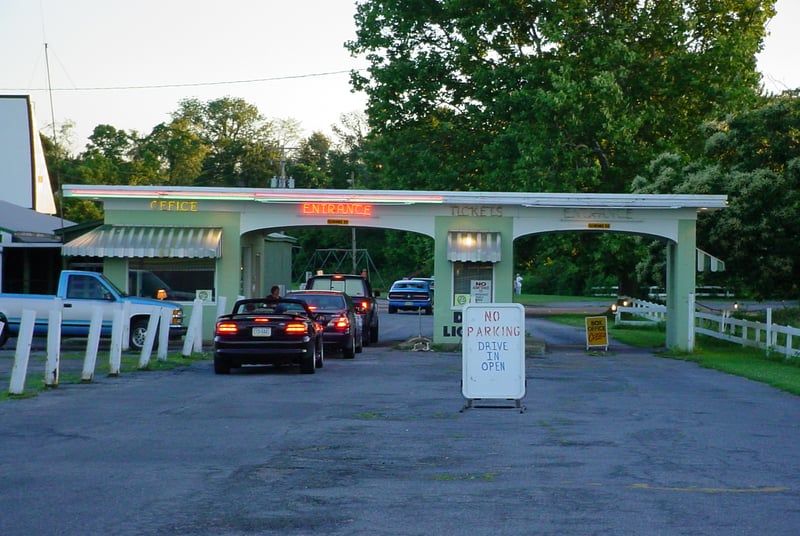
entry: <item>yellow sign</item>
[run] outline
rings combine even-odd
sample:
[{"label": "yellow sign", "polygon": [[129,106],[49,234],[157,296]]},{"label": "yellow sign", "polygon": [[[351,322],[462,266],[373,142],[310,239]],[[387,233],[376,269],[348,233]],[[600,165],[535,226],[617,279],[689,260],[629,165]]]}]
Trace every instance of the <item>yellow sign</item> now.
[{"label": "yellow sign", "polygon": [[587,350],[592,347],[603,346],[607,351],[609,343],[608,341],[607,320],[606,316],[598,316],[594,317],[585,317],[586,337],[586,344]]},{"label": "yellow sign", "polygon": [[470,294],[454,294],[454,306],[458,307],[462,307],[470,303],[471,298]]}]

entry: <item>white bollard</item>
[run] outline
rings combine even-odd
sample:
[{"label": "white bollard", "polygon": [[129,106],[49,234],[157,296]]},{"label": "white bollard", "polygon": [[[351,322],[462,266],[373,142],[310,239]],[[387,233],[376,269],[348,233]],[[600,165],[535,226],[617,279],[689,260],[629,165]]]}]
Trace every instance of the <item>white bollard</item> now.
[{"label": "white bollard", "polygon": [[122,315],[123,319],[127,319],[122,324],[122,333],[121,335],[122,351],[126,351],[130,349],[130,323],[128,319],[130,319],[130,309],[131,305],[129,301],[122,301]]},{"label": "white bollard", "polygon": [[152,307],[149,312],[149,319],[144,343],[141,351],[139,363],[139,368],[143,369],[148,368],[156,335],[156,330],[153,318],[158,318],[160,307]]},{"label": "white bollard", "polygon": [[169,338],[169,332],[172,319],[172,309],[168,307],[162,307],[160,312],[159,333],[159,344],[157,354],[158,361],[167,361]]},{"label": "white bollard", "polygon": [[60,356],[61,340],[61,326],[63,313],[62,308],[62,299],[57,297],[53,301],[53,307],[49,313],[47,343],[47,356],[45,368],[44,382],[47,387],[57,387],[59,379]]},{"label": "white bollard", "polygon": [[124,331],[124,324],[128,322],[123,319],[123,309],[121,304],[118,304],[113,307],[112,333],[109,357],[109,376],[119,376],[121,372],[121,361],[122,343],[121,339]]},{"label": "white bollard", "polygon": [[192,313],[182,349],[182,357],[189,357],[192,351],[202,352],[202,323],[203,301],[196,298],[193,303]]},{"label": "white bollard", "polygon": [[100,336],[102,327],[103,315],[103,309],[100,307],[94,307],[92,313],[86,351],[82,373],[81,377],[82,381],[91,381],[93,380],[97,357]]},{"label": "white bollard", "polygon": [[17,343],[14,363],[12,369],[9,390],[9,395],[19,395],[23,394],[27,371],[36,316],[35,311],[29,310],[23,310],[22,315],[20,329],[17,339]]}]

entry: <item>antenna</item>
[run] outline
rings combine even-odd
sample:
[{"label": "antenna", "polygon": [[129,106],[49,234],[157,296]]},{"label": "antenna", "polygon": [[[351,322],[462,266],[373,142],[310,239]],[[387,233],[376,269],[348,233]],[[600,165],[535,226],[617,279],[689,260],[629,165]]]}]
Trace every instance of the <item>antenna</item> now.
[{"label": "antenna", "polygon": [[[51,123],[53,134],[53,145],[54,159],[58,161],[58,144],[54,112],[53,95],[50,70],[48,48],[48,44],[46,41],[44,44],[46,71],[47,75],[48,91],[51,119]],[[53,173],[56,183],[56,188],[59,197],[58,210],[61,223],[62,232],[61,237],[62,243],[65,239],[63,231],[64,227],[63,208],[63,192],[58,169],[56,165]]]}]

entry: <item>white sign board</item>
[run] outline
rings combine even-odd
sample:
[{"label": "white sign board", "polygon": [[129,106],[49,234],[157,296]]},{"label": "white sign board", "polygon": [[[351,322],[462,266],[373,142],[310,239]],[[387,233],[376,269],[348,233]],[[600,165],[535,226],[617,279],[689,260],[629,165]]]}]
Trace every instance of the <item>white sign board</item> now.
[{"label": "white sign board", "polygon": [[491,280],[471,280],[470,289],[471,303],[489,303],[492,301],[491,296]]},{"label": "white sign board", "polygon": [[462,349],[462,393],[466,399],[522,399],[525,394],[525,313],[522,304],[512,303],[479,304],[471,303],[464,307],[462,315],[463,328]]}]

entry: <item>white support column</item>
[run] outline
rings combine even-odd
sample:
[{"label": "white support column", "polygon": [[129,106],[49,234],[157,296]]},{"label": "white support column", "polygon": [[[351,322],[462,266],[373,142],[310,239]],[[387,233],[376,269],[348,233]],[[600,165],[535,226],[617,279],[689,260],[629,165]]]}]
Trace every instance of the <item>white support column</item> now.
[{"label": "white support column", "polygon": [[693,325],[690,332],[690,316],[689,312],[690,302],[690,296],[695,292],[696,248],[696,219],[680,219],[678,223],[678,242],[669,242],[667,246],[667,324],[666,347],[688,352],[692,351],[694,346]]}]

